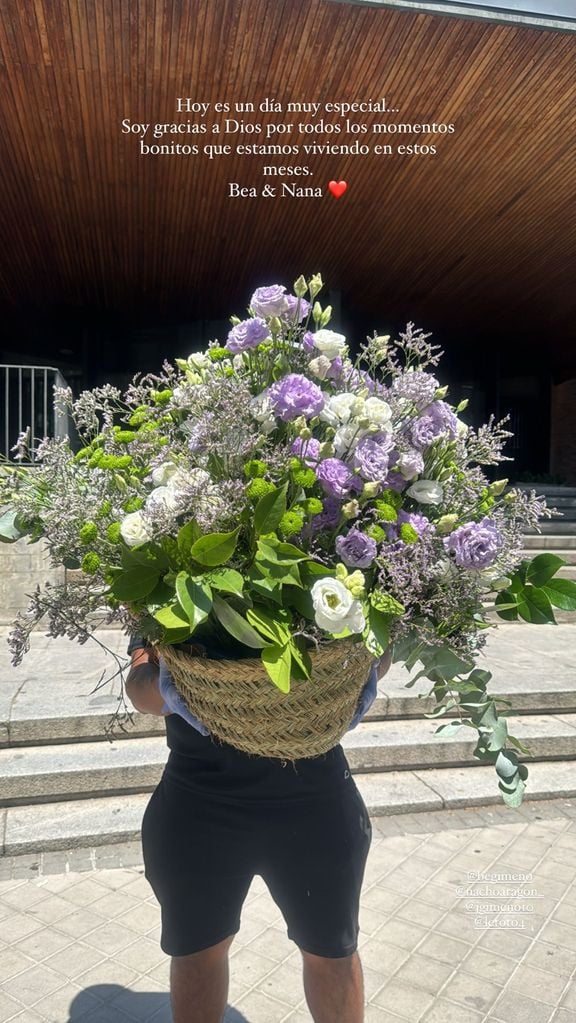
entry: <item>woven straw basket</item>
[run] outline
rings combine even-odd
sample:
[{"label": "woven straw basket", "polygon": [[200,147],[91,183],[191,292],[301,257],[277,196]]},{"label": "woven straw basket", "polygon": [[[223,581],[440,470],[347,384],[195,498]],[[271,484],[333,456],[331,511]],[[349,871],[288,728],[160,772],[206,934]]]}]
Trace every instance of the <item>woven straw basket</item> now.
[{"label": "woven straw basket", "polygon": [[310,680],[291,680],[290,693],[282,693],[271,681],[259,657],[234,660],[213,660],[194,656],[170,646],[158,646],[158,654],[162,656],[176,686],[190,711],[206,726],[214,737],[246,753],[289,760],[317,756],[333,748],[341,739],[353,718],[359,696],[368,678],[373,658],[362,643],[340,640],[329,644],[318,651],[310,651],[312,671]]}]

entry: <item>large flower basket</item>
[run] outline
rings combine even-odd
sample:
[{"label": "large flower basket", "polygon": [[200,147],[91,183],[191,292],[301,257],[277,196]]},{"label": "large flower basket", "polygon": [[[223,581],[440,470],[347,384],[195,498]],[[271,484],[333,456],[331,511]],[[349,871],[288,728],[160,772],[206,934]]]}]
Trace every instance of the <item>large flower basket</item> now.
[{"label": "large flower basket", "polygon": [[234,660],[214,660],[193,656],[172,646],[158,646],[158,653],[163,658],[175,684],[192,714],[202,721],[214,737],[246,753],[289,760],[316,756],[325,753],[339,742],[352,720],[360,693],[366,683],[373,658],[364,645],[352,640],[339,640],[311,652],[312,670],[310,680],[292,681],[290,692],[284,693],[270,684],[270,678],[259,657]]}]

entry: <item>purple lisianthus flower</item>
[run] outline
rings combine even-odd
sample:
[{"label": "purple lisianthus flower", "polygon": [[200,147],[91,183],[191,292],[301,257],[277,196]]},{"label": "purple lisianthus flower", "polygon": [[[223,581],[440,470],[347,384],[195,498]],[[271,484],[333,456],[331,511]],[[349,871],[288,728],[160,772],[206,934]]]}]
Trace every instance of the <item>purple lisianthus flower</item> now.
[{"label": "purple lisianthus flower", "polygon": [[317,478],[326,494],[332,497],[343,499],[347,497],[353,489],[357,491],[358,479],[347,464],[336,458],[327,458],[320,462],[316,469]]},{"label": "purple lisianthus flower", "polygon": [[325,529],[328,530],[336,529],[340,523],[341,515],[341,502],[335,498],[327,496],[323,501],[323,509],[321,513],[314,515],[310,521],[303,529],[302,535],[307,538]]},{"label": "purple lisianthus flower", "polygon": [[304,439],[298,436],[292,443],[291,450],[294,454],[303,459],[306,465],[310,468],[315,468],[319,459],[320,441],[315,438]]},{"label": "purple lisianthus flower", "polygon": [[327,374],[327,379],[340,380],[342,376],[343,368],[343,362],[341,356],[337,356],[332,362]]},{"label": "purple lisianthus flower", "polygon": [[293,322],[298,314],[298,322],[300,322],[308,316],[311,307],[309,302],[303,298],[299,298],[293,295],[289,295],[285,297],[286,306],[281,315],[283,320]]},{"label": "purple lisianthus flower", "polygon": [[496,559],[503,543],[503,538],[494,521],[488,517],[484,517],[480,522],[469,522],[458,528],[442,541],[447,552],[453,553],[456,565],[466,569],[483,569],[492,564]]},{"label": "purple lisianthus flower", "polygon": [[390,467],[390,456],[393,443],[392,435],[384,432],[380,433],[366,436],[360,439],[354,451],[354,463],[360,474],[366,481],[382,482],[386,477]]},{"label": "purple lisianthus flower", "polygon": [[309,331],[306,331],[303,336],[302,340],[302,344],[305,352],[309,354],[315,353],[314,336],[313,332]]},{"label": "purple lisianthus flower", "polygon": [[444,402],[439,400],[425,407],[421,416],[412,422],[410,429],[410,436],[413,446],[419,450],[423,450],[440,437],[448,435],[453,439],[457,436],[457,418],[448,405]]},{"label": "purple lisianthus flower", "polygon": [[278,416],[284,421],[290,421],[302,415],[306,418],[310,418],[319,413],[324,405],[324,396],[320,388],[305,376],[301,374],[292,373],[281,379],[271,386],[269,394],[274,414]]},{"label": "purple lisianthus flower", "polygon": [[436,527],[426,516],[419,513],[407,512],[402,508],[398,513],[397,524],[407,523],[411,525],[420,536],[432,534],[436,531]]},{"label": "purple lisianthus flower", "polygon": [[395,471],[389,471],[384,481],[385,487],[392,489],[400,493],[408,487],[409,483],[401,474]]},{"label": "purple lisianthus flower", "polygon": [[286,308],[287,296],[284,294],[286,290],[285,286],[275,285],[257,288],[250,301],[250,307],[257,316],[281,316]]},{"label": "purple lisianthus flower", "polygon": [[235,354],[254,348],[269,336],[269,330],[264,320],[259,317],[256,317],[242,321],[230,330],[226,343],[226,348]]},{"label": "purple lisianthus flower", "polygon": [[372,564],[377,552],[377,544],[373,539],[356,528],[352,528],[345,536],[337,536],[336,541],[336,551],[345,565],[354,568],[365,568]]}]

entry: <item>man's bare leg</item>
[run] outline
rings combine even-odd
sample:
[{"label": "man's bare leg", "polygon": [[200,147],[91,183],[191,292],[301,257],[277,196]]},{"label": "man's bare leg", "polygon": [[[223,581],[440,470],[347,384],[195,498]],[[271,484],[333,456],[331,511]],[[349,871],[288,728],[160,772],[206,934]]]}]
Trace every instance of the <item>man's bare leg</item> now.
[{"label": "man's bare leg", "polygon": [[171,957],[170,986],[173,1023],[221,1023],[227,1005],[229,981],[229,971],[228,952],[235,935],[231,935],[223,941],[202,951],[186,956]]},{"label": "man's bare leg", "polygon": [[336,958],[321,957],[301,950],[303,958],[303,978],[306,1000],[315,1023],[364,1023],[364,989],[362,969],[358,952],[346,957]]}]

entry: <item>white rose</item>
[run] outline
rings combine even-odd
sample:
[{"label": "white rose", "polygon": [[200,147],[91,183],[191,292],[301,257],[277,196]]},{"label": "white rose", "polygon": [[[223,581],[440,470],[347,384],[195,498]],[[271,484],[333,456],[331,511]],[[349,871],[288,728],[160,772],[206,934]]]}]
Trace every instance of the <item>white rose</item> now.
[{"label": "white rose", "polygon": [[191,484],[203,486],[211,482],[210,474],[204,470],[199,468],[188,470],[178,467],[176,471],[169,478],[166,487],[174,492],[179,488],[183,488]]},{"label": "white rose", "polygon": [[345,336],[330,330],[324,329],[320,329],[314,333],[313,338],[314,346],[331,361],[337,357],[342,356],[347,349],[347,344]]},{"label": "white rose", "polygon": [[342,392],[328,398],[322,410],[319,415],[320,419],[332,426],[337,426],[343,423],[347,423],[352,417],[356,417],[362,414],[365,403],[363,399],[353,392]]},{"label": "white rose", "polygon": [[162,509],[168,511],[173,511],[177,506],[179,502],[178,495],[174,487],[166,485],[158,487],[149,494],[145,502],[145,507],[147,511],[154,511]]},{"label": "white rose", "polygon": [[383,428],[391,426],[392,411],[389,405],[384,401],[376,397],[370,397],[365,400],[362,416],[368,418],[371,424]]},{"label": "white rose", "polygon": [[330,360],[324,355],[323,355],[311,360],[308,367],[312,374],[313,374],[321,380],[326,379],[332,365]]},{"label": "white rose", "polygon": [[126,544],[131,547],[143,544],[149,540],[151,537],[140,510],[135,512],[127,514],[120,524],[120,532]]},{"label": "white rose", "polygon": [[316,624],[321,628],[329,632],[338,633],[346,628],[355,633],[361,632],[366,624],[360,601],[353,598],[351,593],[340,580],[329,577],[319,579],[313,586],[311,592],[315,615]]},{"label": "white rose", "polygon": [[443,499],[443,488],[439,482],[432,480],[421,479],[412,484],[405,493],[412,497],[421,504],[440,504]]},{"label": "white rose", "polygon": [[152,471],[152,481],[158,486],[168,483],[171,478],[178,472],[178,468],[177,464],[171,461],[166,461]]}]

